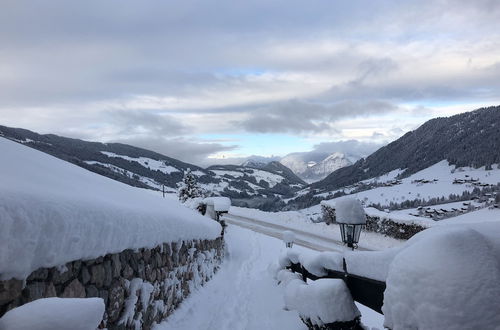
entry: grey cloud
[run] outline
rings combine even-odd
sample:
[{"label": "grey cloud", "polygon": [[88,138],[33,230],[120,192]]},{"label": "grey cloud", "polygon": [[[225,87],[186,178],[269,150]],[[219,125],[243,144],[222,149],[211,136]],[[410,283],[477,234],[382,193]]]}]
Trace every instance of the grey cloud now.
[{"label": "grey cloud", "polygon": [[356,140],[343,140],[345,141],[327,142],[323,142],[318,144],[314,146],[314,152],[320,152],[327,153],[340,152],[358,157],[359,158],[366,157],[384,145],[384,143],[364,142]]},{"label": "grey cloud", "polygon": [[110,123],[118,129],[117,134],[122,135],[130,135],[132,136],[138,134],[152,136],[178,136],[190,132],[187,126],[171,116],[163,114],[157,114],[146,111],[127,110],[129,111],[117,110],[119,111],[108,111],[104,113],[109,119]]},{"label": "grey cloud", "polygon": [[349,101],[326,105],[313,103],[299,100],[291,100],[291,101],[279,103],[269,107],[258,109],[251,114],[248,119],[236,123],[248,131],[252,132],[267,133],[273,133],[290,132],[294,133],[313,132],[321,132],[328,131],[332,133],[336,133],[340,132],[331,124],[341,119],[359,117],[357,116],[381,114],[398,110],[398,106],[382,101],[361,102]]},{"label": "grey cloud", "polygon": [[203,167],[207,165],[207,157],[212,154],[224,151],[230,151],[236,149],[238,145],[231,145],[229,146],[216,143],[206,143],[186,138],[176,138],[172,139],[156,137],[149,137],[145,138],[136,138],[122,139],[113,141],[132,145],[155,151],[169,157],[197,165]]}]

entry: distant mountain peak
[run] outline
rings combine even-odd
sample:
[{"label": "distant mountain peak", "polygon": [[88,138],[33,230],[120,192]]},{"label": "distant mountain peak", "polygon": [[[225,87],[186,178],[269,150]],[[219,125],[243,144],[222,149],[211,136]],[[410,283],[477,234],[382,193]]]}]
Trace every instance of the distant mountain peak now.
[{"label": "distant mountain peak", "polygon": [[282,158],[281,163],[289,168],[298,176],[306,182],[313,182],[321,180],[334,171],[345,166],[351,165],[352,163],[344,153],[339,152],[335,152],[330,154],[326,153],[317,153],[313,154],[309,153],[292,153]]}]

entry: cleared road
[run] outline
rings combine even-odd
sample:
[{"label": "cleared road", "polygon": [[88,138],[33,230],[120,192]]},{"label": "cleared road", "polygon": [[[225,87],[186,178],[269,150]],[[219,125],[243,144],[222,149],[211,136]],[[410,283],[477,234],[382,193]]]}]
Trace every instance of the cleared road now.
[{"label": "cleared road", "polygon": [[280,239],[282,239],[283,233],[285,231],[291,231],[295,233],[295,239],[294,243],[317,251],[343,251],[347,249],[341,241],[301,230],[267,222],[240,216],[227,214],[222,217],[227,223],[250,229],[257,232]]}]

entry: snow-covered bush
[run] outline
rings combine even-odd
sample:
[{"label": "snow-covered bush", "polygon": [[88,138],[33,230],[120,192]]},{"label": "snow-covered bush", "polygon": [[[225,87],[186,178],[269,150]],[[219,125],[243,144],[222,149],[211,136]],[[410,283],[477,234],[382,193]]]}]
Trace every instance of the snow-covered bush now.
[{"label": "snow-covered bush", "polygon": [[[384,295],[384,305],[382,309],[385,316],[385,325],[393,330],[402,329],[496,329],[500,324],[500,272],[498,250],[498,243],[493,244],[498,238],[499,228],[489,227],[485,234],[464,226],[448,227],[444,228],[435,228],[427,230],[414,236],[394,259],[390,265],[387,280],[387,288]],[[486,238],[492,234],[493,241]]]},{"label": "snow-covered bush", "polygon": [[65,330],[69,329],[76,330],[95,330],[101,322],[105,310],[104,300],[100,298],[54,298],[37,299],[36,300],[13,309],[6,313],[0,320],[0,329],[5,330]]},{"label": "snow-covered bush", "polygon": [[189,199],[191,199],[203,196],[203,191],[199,186],[197,180],[195,176],[189,168],[184,174],[183,181],[179,185],[178,196],[180,201],[184,203]]},{"label": "snow-covered bush", "polygon": [[341,322],[358,322],[361,315],[353,300],[349,290],[343,280],[339,279],[320,279],[307,284],[300,280],[288,276],[289,281],[285,289],[285,308],[289,310],[296,310],[305,323],[311,328],[315,327],[320,329],[326,325]]}]

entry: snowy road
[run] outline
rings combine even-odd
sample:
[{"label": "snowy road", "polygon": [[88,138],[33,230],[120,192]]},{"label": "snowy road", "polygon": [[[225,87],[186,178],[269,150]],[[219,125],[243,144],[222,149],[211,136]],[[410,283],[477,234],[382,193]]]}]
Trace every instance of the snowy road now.
[{"label": "snowy road", "polygon": [[[204,287],[191,293],[174,314],[169,317],[167,321],[155,327],[155,330],[269,330],[277,329],[302,330],[308,329],[300,320],[296,311],[283,311],[283,293],[274,280],[274,267],[280,254],[285,249],[283,241],[267,236],[234,225],[229,226],[225,238],[227,246],[226,258],[219,271]],[[359,305],[363,318],[363,322],[367,325],[382,328],[383,317]],[[303,252],[311,250],[298,246],[294,246],[295,250]]]},{"label": "snowy road", "polygon": [[[227,223],[250,229],[256,232],[262,233],[266,235],[281,239],[284,231],[291,231],[295,233],[295,244],[318,251],[342,251],[347,248],[343,245],[341,241],[335,239],[298,229],[275,224],[262,221],[246,217],[231,215],[225,215],[223,218]],[[367,249],[359,248],[361,250],[365,250]]]}]

